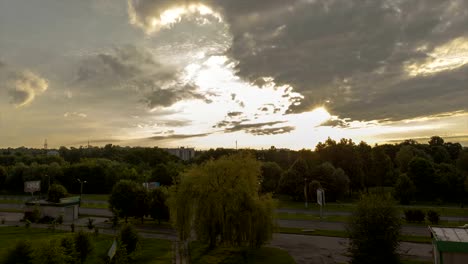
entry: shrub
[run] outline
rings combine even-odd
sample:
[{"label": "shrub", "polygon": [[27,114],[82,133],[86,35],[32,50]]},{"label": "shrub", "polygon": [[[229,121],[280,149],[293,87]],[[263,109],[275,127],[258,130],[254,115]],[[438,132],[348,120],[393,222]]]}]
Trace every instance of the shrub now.
[{"label": "shrub", "polygon": [[48,193],[48,197],[47,201],[55,203],[59,203],[61,198],[63,198],[67,196],[67,191],[65,187],[61,185],[57,184],[52,184],[49,189]]},{"label": "shrub", "polygon": [[22,240],[18,242],[17,242],[13,249],[12,249],[8,252],[3,260],[2,264],[31,264],[33,259],[32,253],[33,253],[32,247],[30,242]]},{"label": "shrub", "polygon": [[35,223],[39,222],[41,214],[38,208],[34,208],[33,211],[26,211],[24,214],[23,220],[29,220],[31,222]]},{"label": "shrub", "polygon": [[54,220],[54,218],[49,216],[43,216],[38,222],[42,224],[49,224],[53,222]]},{"label": "shrub", "polygon": [[436,211],[432,210],[428,210],[427,215],[427,219],[431,224],[436,225],[439,223],[440,219],[440,214]]},{"label": "shrub", "polygon": [[79,262],[79,257],[75,249],[75,243],[73,237],[69,236],[62,238],[61,243],[60,243],[62,248],[64,249],[64,254],[70,257],[70,261],[69,264],[78,264]]},{"label": "shrub", "polygon": [[75,226],[73,222],[70,226],[72,234],[74,232],[75,228]]},{"label": "shrub", "polygon": [[33,264],[63,264],[70,263],[71,256],[67,256],[65,253],[65,249],[55,241],[50,241],[50,243],[42,244],[34,250],[33,257]]},{"label": "shrub", "polygon": [[63,222],[63,215],[59,215],[61,216],[58,216],[55,220],[57,224],[62,224]]},{"label": "shrub", "polygon": [[139,243],[139,237],[137,231],[130,225],[124,225],[120,231],[119,238],[119,239],[125,247],[127,254],[131,254],[135,252],[137,250]]},{"label": "shrub", "polygon": [[94,222],[95,220],[91,218],[88,218],[87,226],[89,230],[91,230],[95,227]]},{"label": "shrub", "polygon": [[425,218],[425,214],[423,210],[419,209],[408,209],[404,211],[405,219],[408,222],[415,222],[420,223],[424,222]]},{"label": "shrub", "polygon": [[384,197],[376,195],[367,195],[362,197],[356,209],[351,218],[347,229],[350,240],[348,251],[351,255],[351,264],[372,264],[376,263],[387,264],[394,264],[399,263],[399,256],[397,251],[399,246],[399,241],[401,230],[401,225],[398,212],[392,200],[388,197]]},{"label": "shrub", "polygon": [[93,250],[93,246],[90,239],[88,235],[81,231],[74,236],[74,242],[76,253],[77,251],[78,259],[82,262],[80,263],[84,263],[86,259]]}]

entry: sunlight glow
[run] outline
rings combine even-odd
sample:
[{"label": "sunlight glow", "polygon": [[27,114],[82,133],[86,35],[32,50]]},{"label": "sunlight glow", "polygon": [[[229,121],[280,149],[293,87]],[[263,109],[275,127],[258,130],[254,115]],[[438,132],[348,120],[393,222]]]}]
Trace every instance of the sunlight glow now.
[{"label": "sunlight glow", "polygon": [[[173,25],[181,21],[184,16],[190,16],[197,17],[198,19],[209,16],[216,18],[218,21],[222,21],[221,15],[215,12],[209,7],[205,5],[201,4],[189,4],[191,5],[173,7],[164,11],[157,16],[150,18],[149,27],[145,28],[148,34],[158,31],[164,28],[169,28]],[[137,23],[134,19],[132,23]],[[201,20],[205,23],[206,23],[206,20]]]},{"label": "sunlight glow", "polygon": [[[422,63],[408,63],[405,68],[410,76],[429,75],[442,71],[453,70],[468,64],[468,37],[459,37],[448,42],[436,48],[431,52],[430,51],[427,55],[431,57]],[[427,50],[427,46],[423,45],[416,50],[423,51]]]}]

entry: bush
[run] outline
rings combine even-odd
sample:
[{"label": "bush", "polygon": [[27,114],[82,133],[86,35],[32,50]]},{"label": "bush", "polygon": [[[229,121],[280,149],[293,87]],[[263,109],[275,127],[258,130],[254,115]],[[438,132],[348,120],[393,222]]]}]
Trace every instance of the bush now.
[{"label": "bush", "polygon": [[64,249],[64,254],[70,257],[70,261],[69,264],[78,264],[79,262],[79,258],[78,254],[75,249],[75,243],[73,237],[69,236],[62,238],[61,243],[60,243],[62,248]]},{"label": "bush", "polygon": [[63,215],[59,215],[61,216],[58,216],[55,220],[57,224],[63,224]]},{"label": "bush", "polygon": [[424,222],[425,218],[425,214],[423,210],[419,209],[408,209],[404,211],[405,219],[406,221],[411,223],[413,222],[420,223]]},{"label": "bush", "polygon": [[8,252],[3,260],[2,264],[32,264],[33,258],[32,254],[33,252],[32,247],[30,242],[22,240],[22,241],[17,242],[13,249]]},{"label": "bush", "polygon": [[95,220],[91,218],[88,218],[88,221],[87,226],[89,230],[91,230],[95,227],[94,222]]},{"label": "bush", "polygon": [[50,241],[50,243],[42,244],[34,251],[33,256],[33,264],[62,264],[71,263],[72,257],[65,254],[65,249],[55,241]]},{"label": "bush", "polygon": [[35,223],[39,222],[41,214],[38,208],[34,208],[34,210],[32,211],[26,211],[24,214],[23,220],[27,221],[28,219],[31,222]]},{"label": "bush", "polygon": [[75,251],[76,250],[78,257],[78,259],[82,262],[80,263],[84,263],[86,259],[93,250],[93,246],[90,239],[88,235],[81,231],[74,236]]},{"label": "bush", "polygon": [[47,216],[45,216],[41,218],[38,222],[39,223],[44,224],[48,224],[52,223],[55,219],[53,217]]},{"label": "bush", "polygon": [[427,215],[427,219],[431,224],[436,225],[439,223],[440,219],[440,214],[436,211],[432,210],[428,210]]},{"label": "bush", "polygon": [[48,193],[48,197],[47,201],[55,203],[59,203],[61,198],[63,198],[67,196],[67,191],[65,187],[61,185],[57,184],[52,184],[49,189]]},{"label": "bush", "polygon": [[137,250],[139,243],[139,237],[137,231],[130,225],[124,225],[120,231],[119,238],[119,239],[125,247],[126,251],[129,255],[133,253]]},{"label": "bush", "polygon": [[384,197],[376,195],[367,195],[362,197],[356,209],[351,218],[347,229],[350,240],[348,251],[351,255],[351,264],[372,264],[376,263],[387,264],[399,263],[399,256],[397,251],[399,246],[399,241],[401,230],[401,226],[399,214],[392,200],[388,197]]}]

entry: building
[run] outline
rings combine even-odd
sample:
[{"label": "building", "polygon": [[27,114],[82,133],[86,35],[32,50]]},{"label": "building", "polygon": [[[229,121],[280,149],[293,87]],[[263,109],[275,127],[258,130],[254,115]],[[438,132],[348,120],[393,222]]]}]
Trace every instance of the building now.
[{"label": "building", "polygon": [[185,161],[187,161],[195,157],[195,152],[194,148],[187,148],[182,147],[178,148],[168,148],[164,149],[164,150],[173,155],[176,156]]},{"label": "building", "polygon": [[78,219],[79,201],[79,197],[70,197],[66,198],[62,198],[59,203],[55,203],[44,200],[33,201],[29,201],[25,203],[25,212],[30,212],[38,208],[41,217],[47,216],[55,219],[60,216],[62,216],[64,222],[71,222]]},{"label": "building", "polygon": [[438,227],[429,227],[433,241],[433,256],[435,264],[464,264],[468,263],[468,228]]}]

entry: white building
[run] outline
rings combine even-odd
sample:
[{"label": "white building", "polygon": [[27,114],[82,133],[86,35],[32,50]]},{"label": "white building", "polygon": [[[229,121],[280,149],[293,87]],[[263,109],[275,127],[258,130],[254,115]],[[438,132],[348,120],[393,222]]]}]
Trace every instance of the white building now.
[{"label": "white building", "polygon": [[193,148],[187,148],[182,147],[178,148],[167,148],[163,150],[165,150],[169,153],[176,156],[185,161],[187,161],[195,157],[195,149]]}]

